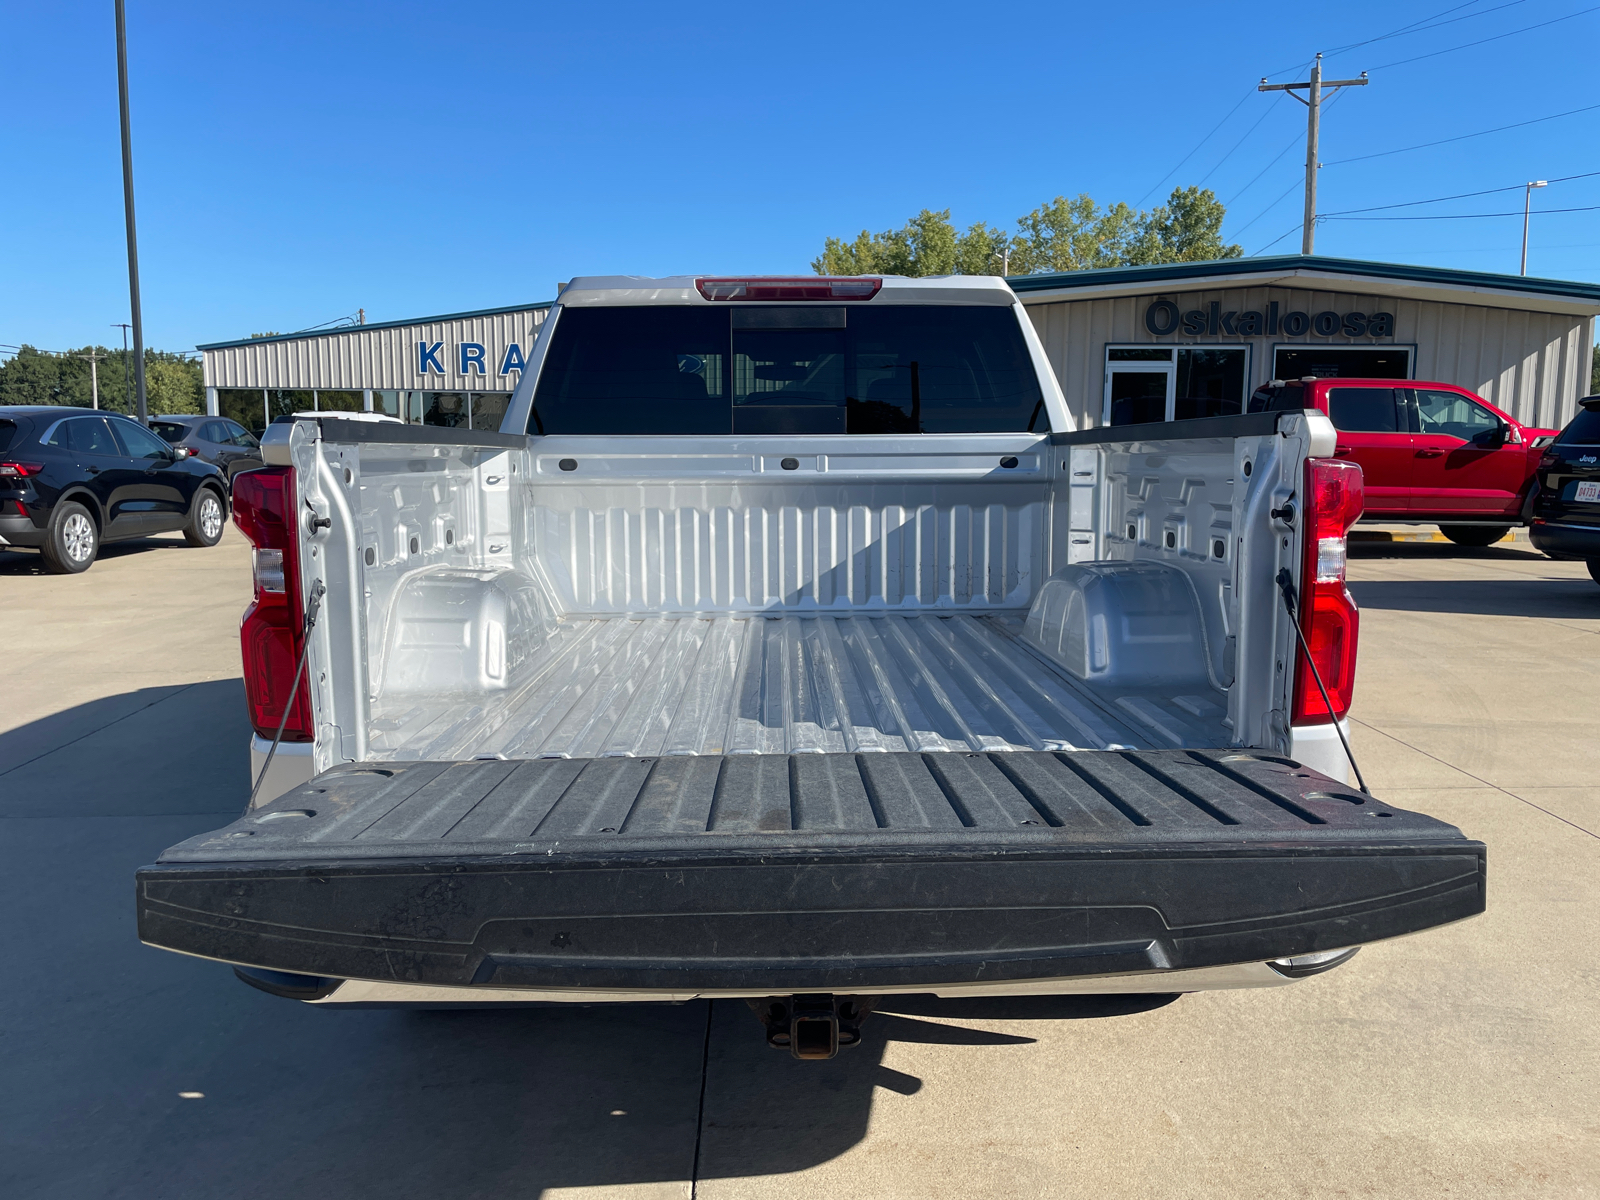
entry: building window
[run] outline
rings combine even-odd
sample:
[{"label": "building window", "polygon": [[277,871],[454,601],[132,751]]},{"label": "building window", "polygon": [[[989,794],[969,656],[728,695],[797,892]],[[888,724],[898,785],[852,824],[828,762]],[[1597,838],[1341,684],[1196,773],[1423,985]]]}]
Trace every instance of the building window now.
[{"label": "building window", "polygon": [[421,424],[435,426],[469,428],[469,398],[465,393],[421,393]]},{"label": "building window", "polygon": [[1108,346],[1106,353],[1105,392],[1102,421],[1109,426],[1240,414],[1244,410],[1249,376],[1250,346],[1143,346]]},{"label": "building window", "polygon": [[471,429],[498,432],[510,400],[510,393],[472,393],[470,397],[471,406],[470,417]]},{"label": "building window", "polygon": [[498,431],[511,396],[508,392],[432,392],[373,389],[373,411],[395,417],[407,423],[456,428]]},{"label": "building window", "polygon": [[1301,379],[1310,376],[1318,378],[1360,378],[1411,379],[1414,347],[1407,345],[1388,345],[1361,347],[1280,344],[1274,347],[1273,378],[1281,380]]}]

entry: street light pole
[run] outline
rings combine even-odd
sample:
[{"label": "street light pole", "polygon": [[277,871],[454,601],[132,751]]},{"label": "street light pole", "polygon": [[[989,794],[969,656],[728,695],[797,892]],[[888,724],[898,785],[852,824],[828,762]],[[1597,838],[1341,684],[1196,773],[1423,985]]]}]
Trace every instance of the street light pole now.
[{"label": "street light pole", "polygon": [[1525,208],[1520,273],[1524,277],[1527,273],[1527,265],[1529,230],[1529,221],[1531,210],[1531,191],[1537,188],[1543,188],[1549,185],[1546,181],[1529,181],[1525,187]]},{"label": "street light pole", "polygon": [[137,419],[143,424],[148,422],[146,379],[145,375],[133,184],[125,19],[125,0],[115,0],[115,12],[119,89],[123,178],[130,287],[131,312],[135,360],[136,402]]}]

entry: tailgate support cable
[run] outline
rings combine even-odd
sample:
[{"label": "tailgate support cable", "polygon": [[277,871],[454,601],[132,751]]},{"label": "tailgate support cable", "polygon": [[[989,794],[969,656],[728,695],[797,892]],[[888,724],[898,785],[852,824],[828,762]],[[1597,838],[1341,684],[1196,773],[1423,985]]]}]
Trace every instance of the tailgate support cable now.
[{"label": "tailgate support cable", "polygon": [[[1334,709],[1306,640],[1296,612],[1295,589],[1292,577],[1287,568],[1281,568],[1276,577],[1276,581],[1281,593],[1300,647],[1318,688],[1330,717],[1333,718]],[[1333,726],[1355,775],[1361,792],[1371,796],[1344,732],[1337,719],[1332,719]]]},{"label": "tailgate support cable", "polygon": [[317,580],[313,585],[305,616],[302,634],[302,649],[291,688],[283,707],[283,714],[266,758],[252,789],[246,809],[247,814],[254,806],[255,801],[283,735],[305,668],[310,646],[310,635],[315,623],[326,588],[321,580]]}]

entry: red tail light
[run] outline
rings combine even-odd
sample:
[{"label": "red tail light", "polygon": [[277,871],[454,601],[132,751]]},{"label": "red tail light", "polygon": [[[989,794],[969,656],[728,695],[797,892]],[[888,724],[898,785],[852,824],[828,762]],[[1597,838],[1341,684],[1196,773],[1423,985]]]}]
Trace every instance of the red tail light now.
[{"label": "red tail light", "polygon": [[853,301],[872,299],[883,286],[880,278],[808,277],[698,278],[695,285],[705,299],[716,301]]},{"label": "red tail light", "polygon": [[[255,599],[244,615],[240,633],[245,684],[252,724],[259,735],[270,740],[278,731],[303,647],[303,618],[298,559],[297,501],[293,468],[268,467],[237,474],[233,487],[233,520],[254,545]],[[308,688],[303,680],[284,726],[283,741],[310,742],[315,736]]]},{"label": "red tail light", "polygon": [[43,470],[43,464],[18,462],[0,462],[0,478],[18,478],[37,474]]},{"label": "red tail light", "polygon": [[1364,508],[1362,471],[1356,463],[1333,459],[1310,459],[1306,466],[1305,558],[1301,590],[1300,617],[1306,641],[1334,711],[1330,713],[1302,656],[1297,655],[1291,719],[1294,725],[1319,724],[1345,718],[1352,702],[1358,639],[1358,610],[1346,587],[1346,534]]}]

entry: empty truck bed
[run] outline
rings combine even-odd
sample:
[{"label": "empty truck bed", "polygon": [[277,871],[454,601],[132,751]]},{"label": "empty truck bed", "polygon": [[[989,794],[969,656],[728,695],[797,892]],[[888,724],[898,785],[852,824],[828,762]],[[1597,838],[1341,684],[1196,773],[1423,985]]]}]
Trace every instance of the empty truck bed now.
[{"label": "empty truck bed", "polygon": [[557,621],[517,689],[490,695],[403,694],[374,702],[370,754],[379,759],[527,758],[638,755],[1060,750],[1227,745],[1220,693],[1172,696],[1157,689],[1099,697],[1025,640],[1021,615],[815,615],[566,617]]},{"label": "empty truck bed", "polygon": [[325,978],[499,988],[777,994],[939,988],[1252,963],[1405,934],[1483,910],[1485,849],[1450,826],[1364,796],[1282,757],[1234,750],[719,755],[357,764],[336,768],[223,829],[182,842],[138,874],[140,935],[149,943],[231,962]]}]

